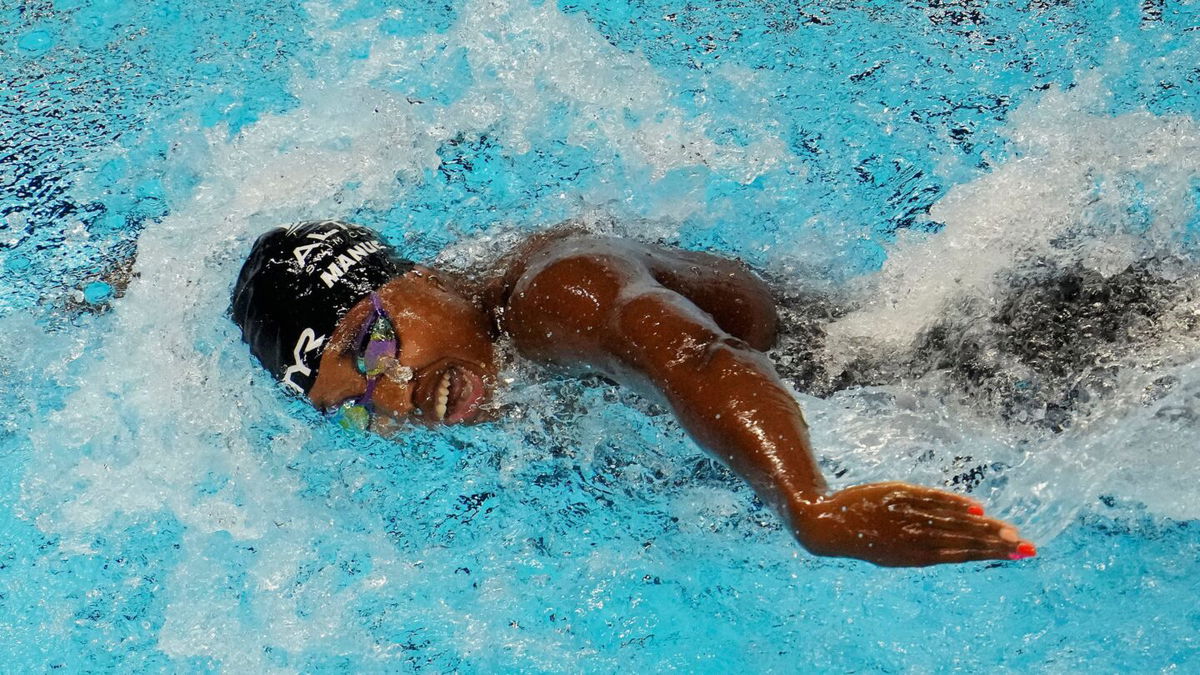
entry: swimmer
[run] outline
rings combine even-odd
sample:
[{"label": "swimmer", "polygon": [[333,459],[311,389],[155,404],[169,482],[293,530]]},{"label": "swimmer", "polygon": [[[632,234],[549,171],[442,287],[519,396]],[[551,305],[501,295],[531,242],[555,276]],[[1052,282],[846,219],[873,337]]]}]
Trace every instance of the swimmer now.
[{"label": "swimmer", "polygon": [[1013,560],[1036,555],[1033,544],[1020,538],[1014,526],[985,516],[982,505],[962,495],[899,482],[874,483],[830,492],[816,463],[802,410],[763,352],[776,342],[777,309],[765,284],[740,263],[713,255],[596,236],[566,228],[533,236],[475,279],[461,278],[399,258],[372,230],[340,221],[319,221],[273,229],[258,238],[235,284],[231,312],[253,354],[284,386],[351,427],[392,435],[408,424],[469,424],[485,420],[498,369],[495,342],[503,334],[524,358],[573,373],[599,373],[665,403],[695,442],[736,471],[777,513],[798,542],[814,555],[856,558],[884,566],[918,566],[992,559]]}]

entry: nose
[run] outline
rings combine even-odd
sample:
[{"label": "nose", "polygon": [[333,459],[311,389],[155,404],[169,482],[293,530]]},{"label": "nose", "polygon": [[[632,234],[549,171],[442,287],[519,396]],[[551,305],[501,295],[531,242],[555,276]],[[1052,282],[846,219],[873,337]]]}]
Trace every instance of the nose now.
[{"label": "nose", "polygon": [[393,357],[385,357],[383,377],[384,377],[397,384],[406,384],[411,382],[414,377],[414,372],[413,368],[401,364],[399,360]]},{"label": "nose", "polygon": [[416,407],[414,397],[417,384],[413,368],[401,365],[396,359],[392,359],[378,379],[374,390],[373,401],[376,414],[381,416],[399,420],[411,415]]}]

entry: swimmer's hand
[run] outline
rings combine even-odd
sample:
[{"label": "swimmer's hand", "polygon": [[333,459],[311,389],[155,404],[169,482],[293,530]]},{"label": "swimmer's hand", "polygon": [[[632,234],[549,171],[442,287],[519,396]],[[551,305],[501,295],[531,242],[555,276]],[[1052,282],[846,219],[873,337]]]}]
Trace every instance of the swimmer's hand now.
[{"label": "swimmer's hand", "polygon": [[993,559],[1010,560],[1037,555],[1033,544],[1019,538],[1016,528],[1002,521],[985,517],[981,505],[967,497],[930,488],[896,482],[888,482],[851,487],[815,501],[795,505],[793,510],[798,539],[811,552],[818,555],[856,558],[882,566],[919,566]]}]

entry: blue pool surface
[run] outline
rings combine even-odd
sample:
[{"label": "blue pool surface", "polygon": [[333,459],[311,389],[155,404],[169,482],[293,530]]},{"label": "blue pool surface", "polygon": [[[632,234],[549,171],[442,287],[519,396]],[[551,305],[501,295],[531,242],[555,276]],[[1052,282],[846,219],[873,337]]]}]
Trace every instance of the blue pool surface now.
[{"label": "blue pool surface", "polygon": [[[1200,492],[1195,466],[1200,424],[1200,2],[858,2],[523,0],[0,1],[0,672],[1031,672],[1200,672]],[[560,379],[527,364],[508,365],[503,420],[475,428],[415,431],[395,440],[348,434],[284,393],[255,365],[225,313],[233,280],[254,236],[279,222],[341,216],[380,229],[409,256],[455,268],[486,259],[521,235],[573,218],[596,230],[742,257],[773,282],[793,331],[772,356],[796,387],[833,485],[894,478],[970,492],[1039,543],[1038,558],[906,571],[807,556],[736,477],[699,451],[661,408],[601,381]],[[803,328],[817,322],[823,339],[811,345]]]}]

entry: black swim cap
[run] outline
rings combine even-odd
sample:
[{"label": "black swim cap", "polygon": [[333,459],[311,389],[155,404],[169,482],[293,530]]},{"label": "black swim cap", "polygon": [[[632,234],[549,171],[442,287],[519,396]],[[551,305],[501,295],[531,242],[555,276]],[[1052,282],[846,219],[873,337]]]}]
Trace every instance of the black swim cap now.
[{"label": "black swim cap", "polygon": [[274,376],[297,393],[307,394],[315,382],[326,342],[344,314],[360,300],[391,279],[412,269],[414,263],[397,257],[392,248],[379,240],[377,233],[367,228],[339,221],[314,221],[276,228],[259,237],[242,268],[233,291],[231,313],[251,351]]}]

